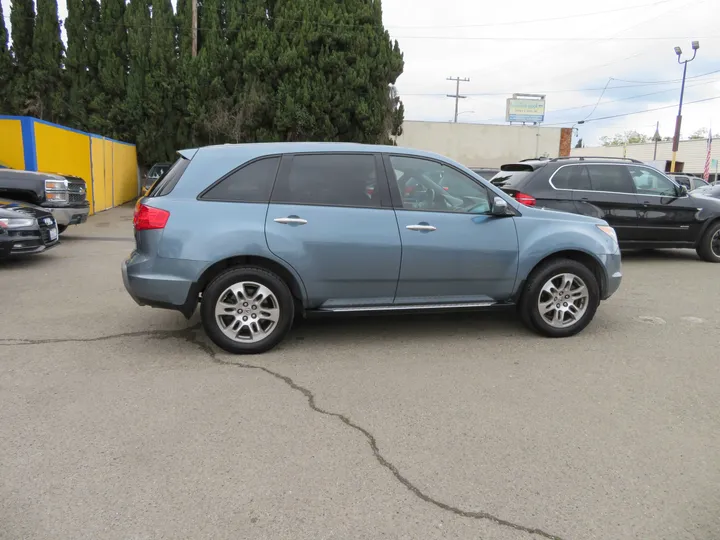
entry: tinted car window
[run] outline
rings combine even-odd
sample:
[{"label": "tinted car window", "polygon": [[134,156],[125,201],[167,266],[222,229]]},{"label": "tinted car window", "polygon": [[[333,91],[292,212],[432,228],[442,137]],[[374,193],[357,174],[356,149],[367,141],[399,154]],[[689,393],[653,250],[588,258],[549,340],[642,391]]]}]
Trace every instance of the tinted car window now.
[{"label": "tinted car window", "polygon": [[[643,167],[630,166],[628,169],[635,185],[636,189],[639,194],[663,196],[677,196],[676,186],[670,180],[660,173],[649,168]],[[689,183],[689,178],[685,180]]]},{"label": "tinted car window", "polygon": [[619,193],[634,193],[634,185],[626,166],[618,165],[591,165],[586,165],[591,181],[593,191],[601,191]]},{"label": "tinted car window", "polygon": [[280,157],[269,157],[252,162],[234,171],[212,187],[200,197],[204,200],[211,200],[241,202],[268,202],[280,161]]},{"label": "tinted car window", "polygon": [[170,193],[177,183],[188,166],[190,161],[181,156],[170,168],[165,175],[158,179],[149,190],[148,197],[158,197],[166,195]]},{"label": "tinted car window", "polygon": [[402,198],[403,208],[409,210],[432,210],[450,212],[477,213],[486,213],[490,211],[490,201],[487,189],[474,180],[454,169],[439,162],[421,158],[404,156],[391,156],[390,158],[395,175],[395,180]]},{"label": "tinted car window", "polygon": [[579,166],[573,165],[559,168],[552,177],[552,183],[556,189],[585,190],[591,190],[592,188],[588,171],[586,166]]},{"label": "tinted car window", "polygon": [[298,155],[293,157],[291,166],[287,176],[278,182],[272,194],[272,201],[278,203],[321,205],[361,207],[380,207],[380,190],[375,189],[377,183],[375,157],[371,154],[319,154],[317,155]]},{"label": "tinted car window", "polygon": [[493,184],[503,188],[509,188],[513,189],[517,187],[530,177],[533,171],[525,170],[527,171],[500,171],[490,180]]}]

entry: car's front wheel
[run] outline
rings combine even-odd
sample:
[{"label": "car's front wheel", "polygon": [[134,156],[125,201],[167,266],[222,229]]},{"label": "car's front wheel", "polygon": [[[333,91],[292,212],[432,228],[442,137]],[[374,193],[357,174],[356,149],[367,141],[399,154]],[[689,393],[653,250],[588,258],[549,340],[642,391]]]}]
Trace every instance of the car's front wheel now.
[{"label": "car's front wheel", "polygon": [[703,235],[696,250],[701,259],[708,262],[720,263],[720,222],[715,223],[710,225]]},{"label": "car's front wheel", "polygon": [[236,267],[220,274],[210,283],[203,293],[201,308],[201,317],[204,329],[213,342],[226,351],[236,354],[255,354],[268,351],[280,343],[290,330],[294,315],[294,301],[287,284],[275,274],[262,268],[254,267]]},{"label": "car's front wheel", "polygon": [[521,317],[528,327],[543,335],[550,337],[567,337],[577,334],[589,324],[594,316],[600,301],[600,292],[596,276],[588,267],[577,261],[568,259],[555,259],[544,264],[534,270],[528,280],[519,306]]}]

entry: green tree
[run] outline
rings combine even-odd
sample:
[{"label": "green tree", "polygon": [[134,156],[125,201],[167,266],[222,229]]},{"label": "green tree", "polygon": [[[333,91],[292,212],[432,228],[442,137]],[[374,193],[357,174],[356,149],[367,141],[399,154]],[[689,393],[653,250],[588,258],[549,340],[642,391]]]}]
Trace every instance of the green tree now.
[{"label": "green tree", "polygon": [[124,109],[128,125],[127,140],[136,142],[139,158],[144,163],[149,148],[153,143],[154,135],[151,128],[147,124],[148,117],[147,96],[147,80],[150,69],[150,44],[148,38],[151,27],[151,21],[150,6],[148,0],[130,0],[125,16],[125,22],[127,29],[129,64],[127,83],[127,91]]},{"label": "green tree", "polygon": [[90,129],[95,132],[125,141],[130,127],[125,115],[125,103],[127,83],[128,57],[127,31],[125,27],[125,0],[103,0],[100,9],[100,21],[96,40],[97,46],[98,83],[99,89],[91,103]]},{"label": "green tree", "polygon": [[14,64],[13,84],[11,90],[12,108],[16,114],[26,114],[26,109],[30,93],[29,79],[31,70],[31,62],[33,46],[33,37],[35,25],[35,15],[33,0],[12,0],[10,11],[11,37],[12,44],[11,48]]},{"label": "green tree", "polygon": [[191,28],[192,20],[192,8],[190,0],[177,0],[177,13],[175,18],[178,54],[177,77],[177,86],[174,107],[179,114],[176,139],[178,147],[192,147],[198,144],[195,126],[195,120],[188,110],[190,88],[195,86],[195,60],[192,56],[191,46],[192,40]]},{"label": "green tree", "polygon": [[14,67],[12,63],[12,57],[9,49],[8,40],[8,36],[2,6],[0,2],[0,114],[10,114],[14,112],[11,103],[11,97],[12,77],[14,73]]},{"label": "green tree", "polygon": [[612,137],[607,136],[603,136],[599,138],[603,146],[622,146],[632,144],[640,144],[649,142],[651,138],[634,130],[628,130],[621,134],[616,134]]},{"label": "green tree", "polygon": [[173,156],[176,149],[177,130],[179,110],[175,109],[177,102],[177,62],[173,7],[170,0],[154,0],[152,8],[149,59],[149,71],[146,78],[145,123],[151,139],[146,141],[142,150],[143,159],[148,163],[167,160]]},{"label": "green tree", "polygon": [[29,113],[41,119],[47,119],[54,122],[62,122],[65,117],[66,103],[65,80],[63,68],[63,59],[64,47],[61,37],[57,0],[38,0],[32,46],[31,69],[29,81],[30,93],[27,108]]},{"label": "green tree", "polygon": [[67,38],[67,46],[65,64],[68,87],[67,110],[67,125],[78,129],[87,130],[91,129],[89,118],[89,112],[93,97],[99,92],[98,77],[98,31],[100,6],[97,0],[67,0],[68,16],[65,23]]},{"label": "green tree", "polygon": [[698,129],[691,134],[688,138],[689,140],[706,139],[707,139],[708,135],[708,128],[703,127],[703,128]]},{"label": "green tree", "polygon": [[383,26],[380,1],[352,0],[337,2],[330,0],[278,0],[272,13],[275,35],[279,43],[275,57],[278,71],[276,112],[274,120],[276,135],[283,140],[353,141],[367,143],[387,142],[388,136],[388,116],[392,114],[388,104],[389,88],[403,71],[403,58],[396,41],[393,45]]}]

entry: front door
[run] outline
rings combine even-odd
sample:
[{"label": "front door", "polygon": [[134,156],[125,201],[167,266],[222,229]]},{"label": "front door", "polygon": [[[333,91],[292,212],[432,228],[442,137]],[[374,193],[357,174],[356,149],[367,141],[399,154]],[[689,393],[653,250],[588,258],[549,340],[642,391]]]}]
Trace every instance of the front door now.
[{"label": "front door", "polygon": [[500,302],[508,300],[514,288],[518,265],[518,241],[513,217],[495,217],[490,215],[493,193],[478,181],[442,162],[418,157],[391,155],[385,160],[402,243],[402,260],[395,304],[439,304]]},{"label": "front door", "polygon": [[292,266],[303,280],[311,308],[341,308],[392,304],[395,293],[400,266],[401,249],[396,218],[390,202],[387,183],[378,173],[382,165],[381,156],[368,153],[347,154],[339,153],[314,153],[283,157],[266,218],[265,231],[269,250]]},{"label": "front door", "polygon": [[696,217],[699,210],[693,199],[686,194],[681,195],[676,185],[661,173],[651,168],[639,165],[634,165],[628,167],[636,188],[641,207],[639,213],[638,229],[641,241],[649,243],[672,243],[693,242],[698,235],[702,223]]},{"label": "front door", "polygon": [[578,213],[602,219],[615,229],[620,243],[632,242],[638,240],[638,211],[640,204],[637,197],[632,180],[625,165],[611,164],[591,164],[580,166],[579,174],[589,176],[590,190],[574,190],[573,196]]}]

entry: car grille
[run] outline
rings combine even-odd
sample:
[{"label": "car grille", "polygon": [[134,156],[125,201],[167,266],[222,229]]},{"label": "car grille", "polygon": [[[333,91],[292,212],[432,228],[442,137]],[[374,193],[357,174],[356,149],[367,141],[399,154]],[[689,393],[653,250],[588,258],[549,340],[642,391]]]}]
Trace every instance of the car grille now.
[{"label": "car grille", "polygon": [[47,245],[48,244],[53,243],[57,241],[57,239],[51,241],[50,234],[50,230],[55,228],[55,222],[53,218],[51,225],[45,224],[45,218],[40,218],[42,219],[38,219],[38,223],[41,236],[43,244]]},{"label": "car grille", "polygon": [[69,196],[69,202],[72,203],[79,203],[83,202],[87,199],[86,198],[84,194],[79,194],[73,193],[71,192]]},{"label": "car grille", "polygon": [[71,181],[68,183],[69,199],[69,203],[80,203],[86,201],[86,186],[85,182],[81,181]]}]

